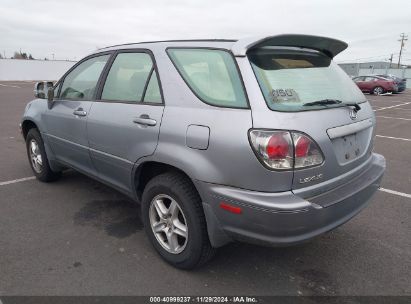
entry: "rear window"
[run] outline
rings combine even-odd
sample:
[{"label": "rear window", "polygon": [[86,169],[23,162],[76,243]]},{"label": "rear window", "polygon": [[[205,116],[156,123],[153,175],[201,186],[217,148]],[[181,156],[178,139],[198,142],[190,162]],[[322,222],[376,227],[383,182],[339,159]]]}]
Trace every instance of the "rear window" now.
[{"label": "rear window", "polygon": [[191,49],[185,48],[183,49],[168,49],[168,53],[172,61],[183,78],[190,88],[203,102],[217,106],[239,108],[248,108],[248,104],[245,95],[244,90],[236,65],[232,56],[229,52],[221,50],[201,49]]},{"label": "rear window", "polygon": [[[365,97],[345,72],[327,56],[319,52],[315,51],[297,49],[275,48],[268,47],[252,50],[247,54],[258,81],[267,104],[271,110],[282,111],[299,111],[337,107],[345,103],[359,103],[365,101]],[[309,103],[329,100],[334,100],[338,102],[334,104],[310,105],[304,105]]]}]

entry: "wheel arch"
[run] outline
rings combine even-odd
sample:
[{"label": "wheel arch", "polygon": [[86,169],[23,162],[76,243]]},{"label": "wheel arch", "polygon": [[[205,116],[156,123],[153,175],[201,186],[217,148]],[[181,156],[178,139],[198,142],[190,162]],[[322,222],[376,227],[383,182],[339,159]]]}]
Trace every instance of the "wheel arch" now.
[{"label": "wheel arch", "polygon": [[48,163],[52,170],[56,171],[60,171],[64,169],[64,168],[61,164],[56,161],[55,155],[51,148],[50,147],[46,137],[44,136],[43,135],[39,126],[35,121],[29,118],[25,118],[21,123],[21,132],[25,141],[30,130],[34,128],[37,129],[40,134],[42,138],[45,150],[48,157]]},{"label": "wheel arch", "polygon": [[141,202],[142,194],[146,185],[151,179],[160,174],[167,172],[176,172],[183,175],[189,180],[200,197],[202,202],[202,207],[205,217],[208,236],[213,247],[220,247],[232,241],[222,229],[222,227],[211,208],[209,205],[204,203],[204,189],[201,189],[200,185],[197,185],[196,181],[189,176],[184,170],[166,163],[155,161],[147,161],[142,163],[135,169],[134,178],[134,192],[138,201]]},{"label": "wheel arch", "polygon": [[188,179],[191,183],[200,196],[200,193],[195,185],[192,178],[183,170],[179,168],[169,164],[163,162],[153,161],[145,161],[137,166],[134,171],[133,182],[134,188],[134,192],[138,201],[140,201],[145,187],[150,180],[156,176],[166,172],[175,172],[182,175]]},{"label": "wheel arch", "polygon": [[21,131],[24,138],[25,140],[27,136],[27,135],[30,130],[30,129],[35,128],[39,130],[40,131],[36,123],[33,121],[29,119],[24,119],[21,125]]}]

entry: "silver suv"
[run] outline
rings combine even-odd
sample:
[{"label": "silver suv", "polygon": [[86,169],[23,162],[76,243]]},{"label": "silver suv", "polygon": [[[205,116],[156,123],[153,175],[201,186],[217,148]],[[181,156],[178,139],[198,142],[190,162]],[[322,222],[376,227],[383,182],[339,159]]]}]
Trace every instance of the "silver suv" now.
[{"label": "silver suv", "polygon": [[331,59],[347,47],[346,43],[330,38],[302,35],[280,35],[253,39],[231,40],[160,41],[120,45],[101,49],[81,60],[56,83],[44,82],[35,85],[36,98],[27,105],[21,123],[22,133],[27,144],[28,157],[34,173],[39,180],[47,182],[57,179],[65,167],[73,168],[122,192],[141,204],[146,233],[157,252],[168,262],[179,268],[188,269],[201,265],[212,256],[216,248],[235,240],[279,246],[295,244],[312,238],[339,226],[361,211],[379,187],[385,168],[385,157],[372,152],[375,129],[375,118],[370,104],[349,77]]}]

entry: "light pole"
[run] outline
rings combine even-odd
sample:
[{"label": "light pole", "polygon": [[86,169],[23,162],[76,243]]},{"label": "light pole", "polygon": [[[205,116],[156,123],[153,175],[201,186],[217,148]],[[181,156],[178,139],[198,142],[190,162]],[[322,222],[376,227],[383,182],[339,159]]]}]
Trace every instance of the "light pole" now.
[{"label": "light pole", "polygon": [[408,36],[403,33],[400,36],[401,39],[397,40],[401,42],[399,57],[398,62],[398,68],[400,68],[400,65],[402,53],[403,48],[405,43],[404,42],[408,40]]},{"label": "light pole", "polygon": [[393,54],[390,55],[392,56],[388,59],[389,63],[389,64],[387,63],[385,74],[388,74],[388,71],[391,67],[393,59]]}]

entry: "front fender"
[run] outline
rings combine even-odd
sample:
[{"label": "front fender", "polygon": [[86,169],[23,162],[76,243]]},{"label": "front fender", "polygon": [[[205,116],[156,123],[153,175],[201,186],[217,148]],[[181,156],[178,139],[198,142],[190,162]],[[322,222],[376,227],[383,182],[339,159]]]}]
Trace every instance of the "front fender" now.
[{"label": "front fender", "polygon": [[23,129],[26,123],[29,122],[33,123],[39,131],[42,136],[43,141],[46,152],[49,162],[49,164],[52,170],[57,171],[61,170],[61,167],[56,160],[55,155],[48,141],[46,134],[48,133],[47,128],[42,119],[43,113],[48,110],[47,103],[46,99],[36,99],[31,101],[27,104],[25,109],[21,121],[21,125]]}]

